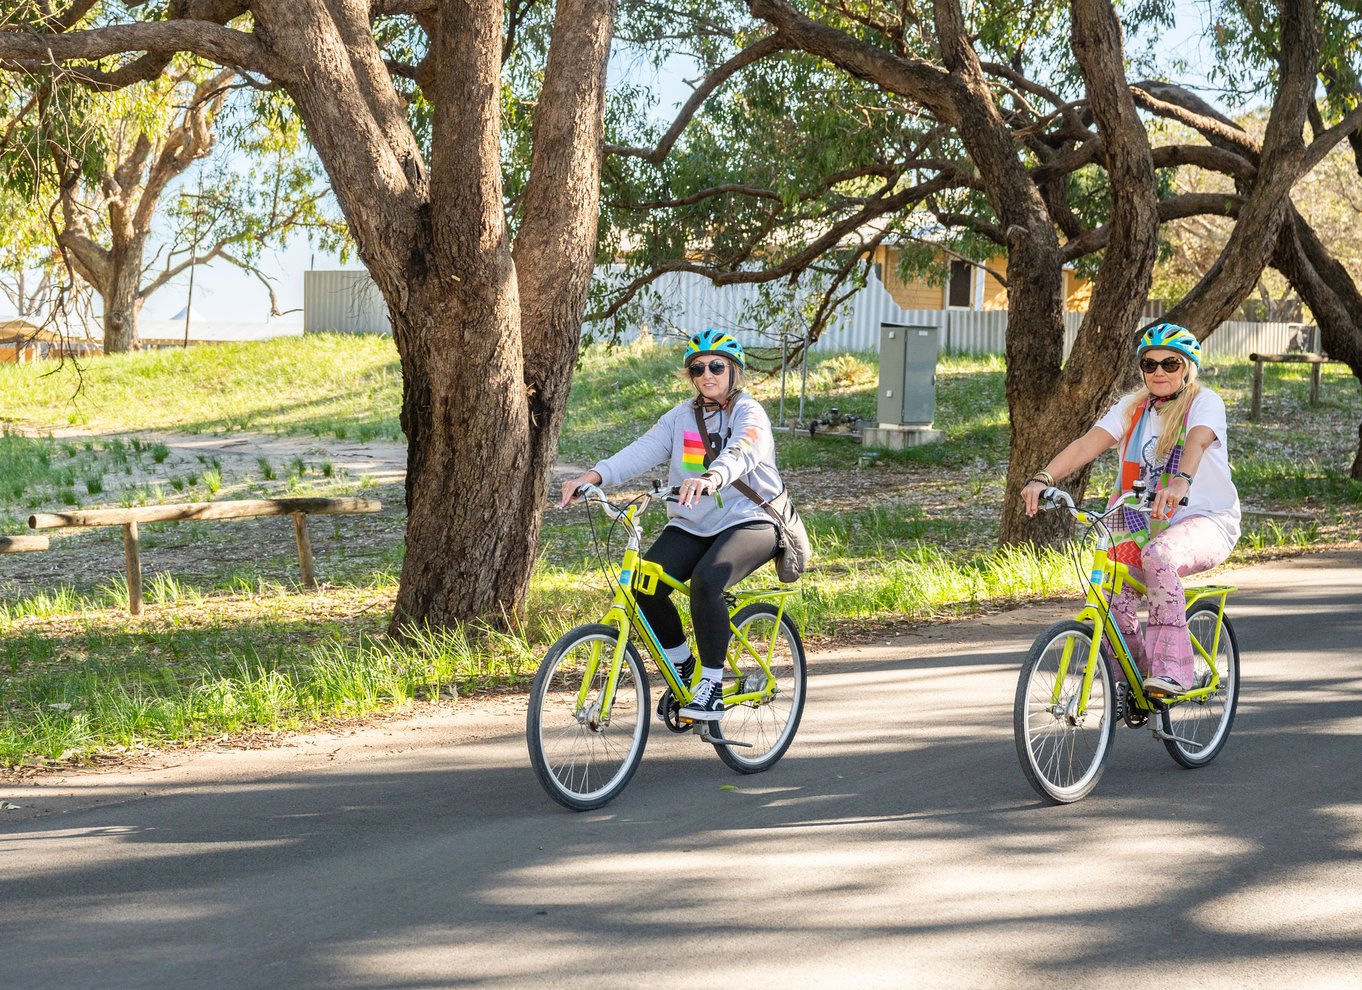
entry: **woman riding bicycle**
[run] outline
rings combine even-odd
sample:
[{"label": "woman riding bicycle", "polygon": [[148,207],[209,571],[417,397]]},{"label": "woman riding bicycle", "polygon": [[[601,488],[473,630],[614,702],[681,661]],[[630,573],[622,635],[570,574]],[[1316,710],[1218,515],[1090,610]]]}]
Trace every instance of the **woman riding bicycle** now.
[{"label": "woman riding bicycle", "polygon": [[1114,515],[1112,558],[1126,564],[1148,590],[1148,621],[1143,643],[1139,637],[1138,594],[1128,584],[1111,600],[1111,613],[1143,675],[1145,692],[1176,697],[1192,687],[1193,654],[1185,620],[1185,600],[1181,577],[1213,568],[1227,559],[1240,534],[1240,504],[1231,476],[1226,445],[1226,414],[1223,399],[1197,381],[1202,348],[1194,335],[1179,325],[1164,322],[1145,331],[1137,350],[1144,386],[1117,402],[1088,432],[1067,446],[1024,486],[1022,493],[1027,515],[1035,515],[1042,491],[1088,464],[1112,446],[1120,444],[1119,470],[1112,504],[1141,482],[1154,494],[1149,516],[1127,508]]},{"label": "woman riding bicycle", "polygon": [[[645,435],[580,476],[562,483],[562,506],[569,505],[581,484],[610,485],[622,483],[669,459],[669,484],[679,488],[678,502],[668,504],[669,523],[643,557],[660,565],[671,576],[690,583],[690,612],[703,677],[691,701],[679,712],[683,718],[711,722],[723,717],[722,680],[731,631],[724,592],[774,557],[778,544],[775,524],[763,507],[730,485],[741,480],[763,500],[776,498],[784,487],[774,460],[774,443],[769,418],[759,402],[742,391],[746,364],[744,350],[736,338],[711,328],[691,337],[684,351],[682,377],[688,378],[697,393],[666,412]],[[688,684],[695,667],[676,606],[670,601],[670,588],[659,582],[654,595],[638,594],[638,603],[670,660]],[[720,491],[722,503],[702,497]]]}]

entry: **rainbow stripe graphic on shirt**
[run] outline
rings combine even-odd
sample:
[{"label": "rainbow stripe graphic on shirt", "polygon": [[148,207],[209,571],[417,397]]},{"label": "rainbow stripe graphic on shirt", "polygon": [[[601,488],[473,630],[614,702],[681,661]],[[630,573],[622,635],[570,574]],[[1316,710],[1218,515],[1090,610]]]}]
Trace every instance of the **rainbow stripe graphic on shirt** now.
[{"label": "rainbow stripe graphic on shirt", "polygon": [[683,436],[682,468],[685,472],[697,474],[703,473],[705,469],[704,461],[705,449],[704,441],[698,432],[692,431],[684,431]]}]

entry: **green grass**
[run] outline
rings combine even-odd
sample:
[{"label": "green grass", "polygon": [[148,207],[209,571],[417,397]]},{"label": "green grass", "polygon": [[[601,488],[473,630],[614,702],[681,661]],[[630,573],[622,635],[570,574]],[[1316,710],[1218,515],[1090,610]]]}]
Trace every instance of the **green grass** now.
[{"label": "green grass", "polygon": [[0,364],[0,395],[6,396],[5,416],[21,424],[50,428],[74,426],[105,432],[172,429],[191,433],[235,431],[398,439],[401,375],[393,340],[383,336],[317,334],[306,337],[117,355],[80,364],[68,362],[55,369],[47,364]]},{"label": "green grass", "polygon": [[[263,521],[150,525],[143,528],[146,615],[129,619],[119,532],[100,529],[57,540],[48,554],[0,557],[0,767],[68,760],[130,746],[187,743],[233,733],[295,729],[470,693],[523,687],[546,646],[572,624],[595,618],[610,598],[599,563],[619,553],[596,545],[584,510],[549,513],[524,623],[515,636],[468,629],[395,643],[383,636],[402,562],[402,515],[312,522],[310,531],[325,585],[317,594],[300,591],[290,528]],[[55,430],[75,419],[94,435],[58,438],[0,431],[0,532],[21,532],[30,511],[68,504],[111,505],[308,491],[342,494],[376,491],[388,506],[400,507],[402,490],[297,457],[254,461],[249,480],[234,479],[212,457],[180,458],[151,432],[246,429],[348,438],[397,437],[398,371],[390,340],[370,337],[323,337],[130,356],[88,363],[80,395],[66,371],[45,379],[30,366],[0,366],[6,414],[30,429]],[[795,429],[778,434],[778,462],[814,496],[803,505],[815,543],[816,565],[802,580],[796,610],[813,646],[832,645],[943,616],[965,616],[1029,598],[1077,595],[1076,567],[1062,552],[993,549],[996,505],[1007,464],[1008,424],[1001,359],[945,355],[939,365],[936,423],[944,442],[880,456],[864,467],[860,445]],[[1319,407],[1308,405],[1309,370],[1287,365],[1267,367],[1262,423],[1248,424],[1251,364],[1227,360],[1207,369],[1207,380],[1228,402],[1236,482],[1249,514],[1237,561],[1355,539],[1362,514],[1362,484],[1347,477],[1362,414],[1362,394],[1345,368],[1326,366]],[[687,392],[672,376],[676,350],[637,344],[611,351],[589,348],[581,357],[561,445],[561,461],[587,466],[639,434]],[[831,409],[874,418],[878,372],[873,354],[815,357],[807,379],[806,418]],[[752,386],[776,420],[780,402],[779,381]],[[786,420],[798,409],[800,381],[786,380]],[[163,564],[191,551],[197,566]],[[882,477],[898,487],[893,498],[878,491]],[[654,534],[664,519],[657,511],[645,523]],[[65,567],[62,581],[43,577]]]}]

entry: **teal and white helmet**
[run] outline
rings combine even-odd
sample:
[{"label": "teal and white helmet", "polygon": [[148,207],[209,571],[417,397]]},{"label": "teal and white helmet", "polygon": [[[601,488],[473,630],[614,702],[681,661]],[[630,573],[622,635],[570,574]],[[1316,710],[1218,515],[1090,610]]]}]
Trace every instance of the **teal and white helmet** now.
[{"label": "teal and white helmet", "polygon": [[1171,323],[1161,323],[1148,328],[1141,337],[1136,356],[1142,356],[1148,351],[1154,349],[1172,350],[1185,356],[1199,367],[1201,363],[1201,345],[1195,336],[1184,327]]},{"label": "teal and white helmet", "polygon": [[683,364],[688,364],[693,358],[709,354],[717,354],[732,359],[742,368],[746,368],[745,353],[743,347],[734,337],[722,331],[708,328],[692,336],[687,343],[683,356]]}]

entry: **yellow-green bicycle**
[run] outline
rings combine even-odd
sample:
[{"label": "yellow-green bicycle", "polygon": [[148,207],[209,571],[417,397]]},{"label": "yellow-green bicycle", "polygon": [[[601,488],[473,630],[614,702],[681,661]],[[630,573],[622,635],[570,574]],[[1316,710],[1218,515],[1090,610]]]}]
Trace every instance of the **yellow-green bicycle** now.
[{"label": "yellow-green bicycle", "polygon": [[[636,517],[654,501],[675,500],[675,491],[653,491],[621,507],[612,504],[598,487],[586,484],[576,493],[624,528],[628,540],[620,563],[611,570],[615,599],[600,622],[573,628],[554,643],[542,661],[532,684],[526,730],[530,759],[538,779],[553,799],[573,810],[596,809],[619,795],[641,763],[653,711],[647,674],[630,630],[651,654],[666,686],[656,710],[663,723],[674,732],[690,732],[697,724],[681,719],[680,708],[689,701],[700,674],[697,663],[690,685],[683,683],[638,607],[635,595],[653,593],[659,581],[688,597],[688,585],[665,573],[660,566],[639,557],[642,535]],[[731,636],[723,687],[725,714],[721,721],[700,723],[700,739],[713,745],[720,759],[740,774],[758,773],[772,767],[789,748],[799,724],[805,700],[806,660],[799,630],[786,608],[794,589],[734,590],[728,594]]]},{"label": "yellow-green bicycle", "polygon": [[1097,537],[1087,584],[1086,603],[1075,618],[1054,624],[1036,639],[1022,666],[1014,704],[1014,738],[1024,776],[1042,797],[1055,804],[1072,803],[1089,794],[1102,775],[1118,721],[1135,728],[1148,724],[1175,761],[1187,769],[1205,766],[1222,750],[1234,722],[1240,683],[1240,659],[1236,636],[1224,608],[1233,586],[1186,587],[1187,623],[1194,653],[1194,686],[1177,697],[1150,696],[1143,689],[1143,679],[1110,612],[1110,600],[1127,583],[1143,595],[1147,589],[1130,575],[1128,567],[1108,557],[1111,535],[1103,519],[1122,505],[1148,512],[1148,501],[1137,491],[1103,513],[1078,509],[1067,492],[1051,487],[1040,496],[1043,509],[1066,508],[1080,524],[1092,528]]}]

